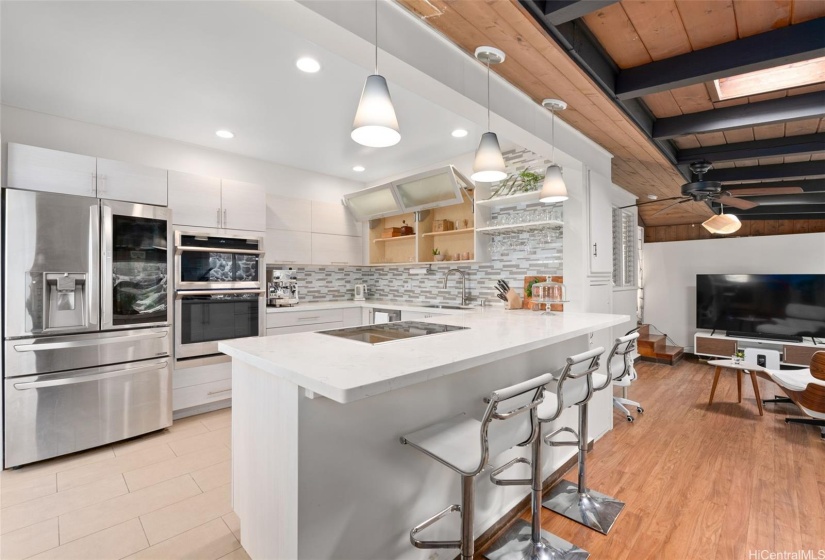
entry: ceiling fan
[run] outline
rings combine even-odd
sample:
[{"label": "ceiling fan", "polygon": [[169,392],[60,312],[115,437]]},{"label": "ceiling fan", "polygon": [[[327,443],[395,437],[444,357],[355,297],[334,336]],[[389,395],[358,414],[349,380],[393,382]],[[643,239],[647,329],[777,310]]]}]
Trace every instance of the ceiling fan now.
[{"label": "ceiling fan", "polygon": [[669,201],[676,201],[653,213],[649,218],[666,211],[674,206],[688,202],[698,202],[713,201],[742,210],[747,210],[759,206],[759,202],[745,199],[740,197],[796,194],[804,192],[801,187],[773,187],[761,188],[757,186],[741,186],[731,185],[723,190],[721,182],[704,180],[704,174],[714,167],[707,161],[698,161],[690,164],[691,172],[696,176],[696,180],[682,185],[680,190],[683,195],[637,203],[621,208],[625,208]]}]

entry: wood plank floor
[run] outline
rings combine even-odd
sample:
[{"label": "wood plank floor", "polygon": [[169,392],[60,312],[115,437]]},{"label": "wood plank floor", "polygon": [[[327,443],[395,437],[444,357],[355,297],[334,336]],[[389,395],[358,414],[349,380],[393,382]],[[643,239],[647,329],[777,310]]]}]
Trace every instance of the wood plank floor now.
[{"label": "wood plank floor", "polygon": [[108,560],[126,558],[138,560],[188,558],[202,560],[241,560],[249,558],[241,546],[239,521],[232,511],[230,493],[231,413],[229,408],[177,421],[169,429],[139,438],[0,473],[0,559],[11,560],[27,558],[49,559]]},{"label": "wood plank floor", "polygon": [[[769,556],[749,556],[749,552],[814,550],[814,559],[825,547],[825,442],[821,441],[819,428],[784,423],[785,416],[800,416],[794,405],[766,405],[764,417],[759,417],[750,381],[743,379],[743,403],[737,403],[735,372],[723,370],[712,406],[708,402],[714,368],[694,360],[686,360],[674,366],[637,362],[638,381],[629,389],[629,398],[641,402],[646,411],[629,424],[616,412],[613,431],[598,441],[587,459],[589,487],[623,500],[627,505],[607,537],[547,510],[542,511],[543,528],[589,551],[593,560],[686,560],[690,559],[744,560]],[[772,382],[760,379],[759,386],[763,399],[781,393]],[[574,482],[578,473],[576,467],[563,477]]]},{"label": "wood plank floor", "polygon": [[[707,405],[714,368],[688,359],[675,367],[646,363],[636,365],[640,378],[630,390],[630,397],[643,403],[646,412],[631,425],[616,413],[614,430],[597,442],[588,457],[589,486],[628,503],[609,536],[599,534],[544,509],[542,515],[544,528],[590,551],[592,560],[686,559],[747,560],[749,551],[825,550],[825,447],[816,428],[783,423],[786,414],[797,414],[791,405],[768,405],[760,419],[749,383],[743,383],[743,403],[736,403],[736,375],[726,370],[720,379],[713,406]],[[178,421],[167,431],[0,474],[0,559],[9,560],[26,558],[103,560],[126,558],[155,559],[240,560],[249,558],[239,543],[240,530],[237,518],[231,511],[229,491],[230,411],[223,410]],[[760,391],[765,398],[775,393],[772,383],[760,379]],[[575,468],[564,477],[575,481]]]}]

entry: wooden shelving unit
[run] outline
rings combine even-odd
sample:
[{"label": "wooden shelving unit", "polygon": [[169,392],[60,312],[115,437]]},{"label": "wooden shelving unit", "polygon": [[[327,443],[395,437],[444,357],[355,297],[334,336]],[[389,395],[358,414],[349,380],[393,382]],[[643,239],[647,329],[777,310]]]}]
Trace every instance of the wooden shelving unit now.
[{"label": "wooden shelving unit", "polygon": [[532,191],[531,192],[523,193],[476,201],[477,206],[497,207],[512,206],[523,203],[535,202],[539,200],[540,190]]}]

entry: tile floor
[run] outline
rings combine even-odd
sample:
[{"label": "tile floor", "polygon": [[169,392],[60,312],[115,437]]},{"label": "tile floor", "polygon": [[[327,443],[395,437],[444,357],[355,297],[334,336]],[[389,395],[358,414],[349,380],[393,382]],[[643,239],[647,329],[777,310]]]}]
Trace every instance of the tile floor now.
[{"label": "tile floor", "polygon": [[199,560],[241,560],[250,558],[241,547],[239,520],[231,510],[230,477],[231,414],[229,408],[176,421],[171,428],[135,439],[0,473],[0,559],[11,560],[29,558],[52,559],[113,560],[117,559],[164,560],[195,557]]}]

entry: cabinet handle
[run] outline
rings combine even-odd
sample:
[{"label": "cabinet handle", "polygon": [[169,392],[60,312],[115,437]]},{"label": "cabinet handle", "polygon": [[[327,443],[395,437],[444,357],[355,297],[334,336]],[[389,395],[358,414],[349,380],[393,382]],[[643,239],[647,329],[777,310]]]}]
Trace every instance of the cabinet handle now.
[{"label": "cabinet handle", "polygon": [[228,227],[227,215],[227,211],[228,210],[224,209],[223,214],[223,227],[226,228]]},{"label": "cabinet handle", "polygon": [[336,265],[347,265],[349,264],[348,261],[331,261],[331,264]]},{"label": "cabinet handle", "polygon": [[95,173],[91,173],[91,195],[94,196],[96,195],[96,175]]},{"label": "cabinet handle", "polygon": [[594,251],[593,256],[596,257],[597,257],[597,243],[595,243],[593,244],[594,248]]},{"label": "cabinet handle", "polygon": [[223,393],[231,391],[231,388],[222,390],[218,391],[210,391],[206,394],[209,395],[214,395]]},{"label": "cabinet handle", "polygon": [[302,321],[311,320],[320,319],[320,316],[311,316],[309,317],[299,317],[295,320]]},{"label": "cabinet handle", "polygon": [[221,210],[219,207],[217,210],[217,214],[216,219],[217,227],[220,227],[221,225]]}]

